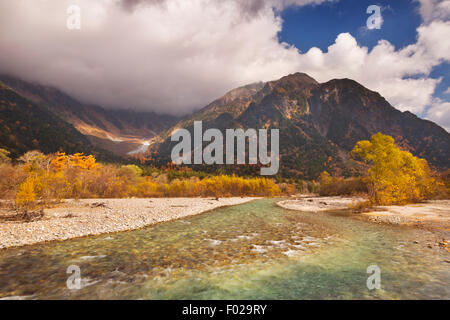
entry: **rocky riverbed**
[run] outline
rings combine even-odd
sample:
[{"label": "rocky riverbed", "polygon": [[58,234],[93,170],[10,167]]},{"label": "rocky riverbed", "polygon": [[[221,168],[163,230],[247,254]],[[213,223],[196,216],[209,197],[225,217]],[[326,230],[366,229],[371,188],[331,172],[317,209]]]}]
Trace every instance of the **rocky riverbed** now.
[{"label": "rocky riverbed", "polygon": [[163,198],[141,199],[94,199],[66,200],[52,208],[43,210],[43,216],[32,221],[28,221],[10,219],[14,212],[5,208],[0,210],[0,249],[9,247],[20,246],[55,240],[64,240],[79,237],[137,229],[153,224],[177,219],[205,212],[220,207],[241,204],[256,199],[247,197],[240,198],[222,198],[218,199],[208,198]]},{"label": "rocky riverbed", "polygon": [[315,212],[333,210],[337,210],[346,209],[360,201],[364,201],[364,198],[338,197],[316,197],[304,196],[291,200],[287,200],[278,202],[277,205],[285,209],[292,210],[304,211]]},{"label": "rocky riverbed", "polygon": [[400,206],[381,206],[376,208],[376,211],[365,212],[361,215],[368,217],[371,221],[383,223],[403,225],[407,225],[429,229],[437,229],[445,231],[450,231],[450,200],[436,200],[434,201],[427,201],[423,203]]},{"label": "rocky riverbed", "polygon": [[[446,231],[450,231],[450,200],[435,200],[416,204],[412,204],[400,206],[381,206],[370,208],[354,216],[364,217],[374,222],[401,225],[419,226],[431,229],[438,229]],[[301,197],[291,200],[280,201],[276,204],[283,208],[293,210],[313,212],[337,210],[347,210],[359,202],[364,200],[363,198],[347,197]]]}]

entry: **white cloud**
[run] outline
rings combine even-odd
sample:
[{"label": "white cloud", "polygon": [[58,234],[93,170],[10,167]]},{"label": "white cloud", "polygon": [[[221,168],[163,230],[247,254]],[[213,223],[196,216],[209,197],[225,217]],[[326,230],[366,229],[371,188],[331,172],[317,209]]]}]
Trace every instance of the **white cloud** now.
[{"label": "white cloud", "polygon": [[444,94],[450,94],[450,87],[448,87],[446,91],[445,90]]},{"label": "white cloud", "polygon": [[[175,113],[201,107],[237,85],[280,77],[292,71],[298,52],[296,48],[278,42],[277,34],[281,29],[281,20],[269,6],[262,6],[251,18],[241,15],[242,9],[239,1],[169,0],[160,5],[143,5],[133,10],[126,10],[115,0],[92,1],[88,0],[76,0],[82,10],[81,31],[69,31],[66,27],[66,2],[57,0],[43,1],[32,0],[24,1],[7,0],[0,2],[0,71],[6,71],[30,80],[38,80],[54,85],[84,100],[114,107],[133,107]],[[313,3],[305,0],[298,2]]]},{"label": "white cloud", "polygon": [[[232,88],[260,80],[272,80],[293,72],[303,71],[322,82],[337,78],[352,78],[373,90],[378,91],[400,110],[409,110],[420,115],[433,103],[433,93],[440,79],[429,78],[433,67],[450,60],[450,22],[445,20],[448,1],[420,1],[424,24],[418,28],[417,43],[398,50],[387,41],[381,41],[371,50],[360,46],[349,33],[341,33],[325,53],[315,47],[302,54],[293,46],[278,41],[278,34],[283,24],[276,11],[292,5],[321,4],[325,0],[256,0],[248,1],[232,0],[222,1],[200,0],[101,0],[97,1],[75,0],[82,8],[82,28],[79,32],[66,30],[66,2],[57,0],[2,0],[0,6],[0,71],[9,72],[29,80],[38,80],[58,87],[81,99],[107,106],[121,108],[128,107],[174,113],[184,113],[203,106]],[[448,112],[439,118],[434,112],[433,119],[442,124],[447,123]]]},{"label": "white cloud", "polygon": [[450,132],[450,119],[449,115],[450,111],[450,102],[443,101],[439,99],[434,99],[433,103],[432,103],[430,108],[427,110],[425,118],[435,122],[438,123],[449,132]]}]

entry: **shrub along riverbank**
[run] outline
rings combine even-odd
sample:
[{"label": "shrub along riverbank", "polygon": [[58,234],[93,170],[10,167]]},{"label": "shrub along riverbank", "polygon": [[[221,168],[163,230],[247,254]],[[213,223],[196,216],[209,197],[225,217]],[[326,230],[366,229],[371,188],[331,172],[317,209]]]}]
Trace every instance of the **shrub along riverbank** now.
[{"label": "shrub along riverbank", "polygon": [[340,177],[332,177],[327,172],[323,172],[319,178],[320,186],[319,194],[323,196],[350,195],[365,195],[368,199],[367,206],[374,205],[402,205],[410,203],[415,203],[430,199],[448,199],[450,195],[450,175],[449,170],[441,174],[431,171],[426,160],[414,156],[410,153],[399,148],[392,137],[379,133],[372,136],[370,141],[362,141],[358,142],[352,152],[354,156],[367,163],[369,167],[365,176],[345,179]]},{"label": "shrub along riverbank", "polygon": [[233,176],[199,176],[185,174],[186,178],[181,177],[169,180],[169,175],[173,175],[173,170],[161,171],[150,171],[150,175],[144,175],[144,171],[139,166],[129,165],[99,164],[93,156],[80,154],[68,155],[61,153],[45,155],[37,151],[28,152],[19,159],[17,164],[13,165],[9,160],[6,152],[2,151],[2,161],[0,165],[0,199],[15,199],[16,206],[24,208],[32,208],[38,203],[45,204],[55,200],[70,198],[117,198],[140,197],[208,197],[259,196],[277,196],[282,194],[282,190],[271,180],[264,178],[245,178]]},{"label": "shrub along riverbank", "polygon": [[99,164],[92,155],[75,154],[71,155],[60,153],[45,155],[38,151],[30,151],[12,163],[6,150],[0,148],[0,199],[14,199],[17,208],[29,209],[39,204],[45,205],[52,201],[70,198],[84,198],[171,197],[207,197],[270,196],[291,195],[297,193],[318,193],[323,196],[361,196],[367,198],[367,202],[357,206],[392,205],[399,205],[418,202],[428,199],[442,199],[449,198],[450,190],[450,172],[439,175],[431,171],[426,160],[418,158],[396,146],[392,137],[379,133],[371,137],[371,141],[359,141],[351,153],[367,164],[367,172],[363,176],[347,178],[333,177],[326,172],[322,172],[318,182],[295,181],[279,177],[272,179],[257,177],[246,178],[226,175],[213,175],[170,164],[163,168],[158,168],[147,166],[108,164]]}]

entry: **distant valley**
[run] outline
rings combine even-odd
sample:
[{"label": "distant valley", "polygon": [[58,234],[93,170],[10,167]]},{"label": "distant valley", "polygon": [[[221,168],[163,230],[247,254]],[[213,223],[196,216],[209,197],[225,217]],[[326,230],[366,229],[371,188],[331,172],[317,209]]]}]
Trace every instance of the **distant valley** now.
[{"label": "distant valley", "polygon": [[32,83],[8,76],[1,76],[0,81],[23,98],[49,111],[68,123],[72,125],[82,134],[87,138],[92,145],[112,152],[117,155],[126,157],[128,153],[138,149],[147,141],[163,130],[172,125],[179,119],[175,117],[167,115],[159,115],[152,112],[139,112],[131,110],[112,110],[83,103],[75,99],[61,91],[53,87],[46,86],[36,83]]}]

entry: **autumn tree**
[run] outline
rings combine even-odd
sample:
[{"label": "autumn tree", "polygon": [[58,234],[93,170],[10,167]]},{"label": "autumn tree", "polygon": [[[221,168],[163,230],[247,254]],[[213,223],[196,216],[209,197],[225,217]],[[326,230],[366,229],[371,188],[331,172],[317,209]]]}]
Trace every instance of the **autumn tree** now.
[{"label": "autumn tree", "polygon": [[329,173],[327,171],[323,171],[319,177],[319,181],[321,185],[326,185],[332,183],[332,179],[333,180]]},{"label": "autumn tree", "polygon": [[370,165],[369,174],[369,185],[368,185],[370,201],[376,205],[384,205],[412,203],[421,201],[431,194],[435,181],[430,175],[430,171],[426,160],[415,157],[410,152],[404,151],[397,147],[393,138],[389,136],[378,133],[371,137],[370,141],[364,140],[357,143],[352,152],[354,154]]},{"label": "autumn tree", "polygon": [[35,151],[29,151],[27,152],[18,159],[19,161],[20,162],[25,164],[29,170],[35,171],[41,169],[47,169],[49,164],[49,162],[48,157],[39,151],[33,150]]},{"label": "autumn tree", "polygon": [[71,165],[78,168],[86,170],[92,170],[98,168],[99,164],[96,161],[95,157],[92,155],[87,155],[87,156],[82,153],[76,153],[76,154],[69,156]]},{"label": "autumn tree", "polygon": [[0,164],[7,163],[9,163],[11,160],[9,156],[10,154],[10,152],[4,149],[0,148]]},{"label": "autumn tree", "polygon": [[346,196],[365,194],[367,193],[367,182],[365,177],[351,177],[346,179],[342,177],[332,177],[327,171],[323,171],[319,177],[320,188],[319,189],[319,194],[322,196],[331,196],[348,195]]},{"label": "autumn tree", "polygon": [[95,157],[92,155],[87,155],[87,156],[82,153],[77,153],[73,155],[67,155],[62,152],[60,152],[55,155],[50,164],[57,170],[62,170],[69,167],[77,168],[86,170],[90,170],[95,169],[99,167],[99,165],[96,161]]},{"label": "autumn tree", "polygon": [[37,184],[36,178],[32,176],[29,176],[19,187],[16,196],[16,205],[19,207],[27,209],[33,208],[35,206],[35,202],[37,198],[36,186]]}]

